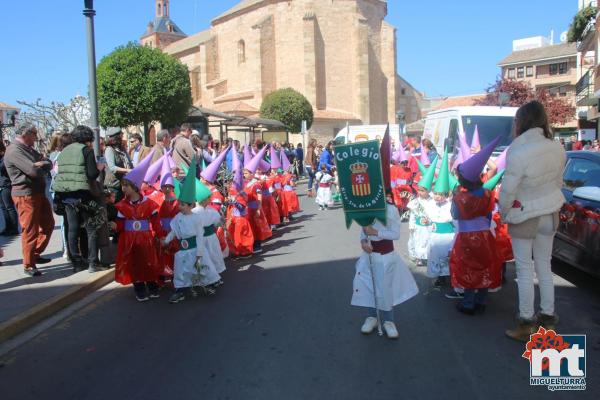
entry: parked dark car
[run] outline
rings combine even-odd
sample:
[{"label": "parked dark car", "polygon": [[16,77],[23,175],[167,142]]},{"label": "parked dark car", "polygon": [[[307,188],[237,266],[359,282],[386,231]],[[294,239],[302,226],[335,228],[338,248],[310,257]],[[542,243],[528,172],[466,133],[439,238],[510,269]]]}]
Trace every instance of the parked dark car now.
[{"label": "parked dark car", "polygon": [[554,243],[553,256],[600,279],[600,152],[582,151],[568,151],[567,160],[563,176],[563,192],[567,200],[560,212],[560,225]]}]

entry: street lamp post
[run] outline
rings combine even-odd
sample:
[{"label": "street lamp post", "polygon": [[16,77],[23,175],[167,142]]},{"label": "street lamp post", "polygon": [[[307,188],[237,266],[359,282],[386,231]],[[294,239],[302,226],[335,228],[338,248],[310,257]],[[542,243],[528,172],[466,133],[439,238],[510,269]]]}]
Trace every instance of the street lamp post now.
[{"label": "street lamp post", "polygon": [[94,146],[94,151],[97,157],[100,156],[100,150],[99,146],[100,142],[98,118],[97,93],[96,74],[95,40],[94,37],[94,21],[95,11],[93,8],[93,0],[84,0],[84,7],[83,14],[86,18],[87,49],[88,59],[89,91],[89,98],[91,117],[91,125],[95,133]]}]

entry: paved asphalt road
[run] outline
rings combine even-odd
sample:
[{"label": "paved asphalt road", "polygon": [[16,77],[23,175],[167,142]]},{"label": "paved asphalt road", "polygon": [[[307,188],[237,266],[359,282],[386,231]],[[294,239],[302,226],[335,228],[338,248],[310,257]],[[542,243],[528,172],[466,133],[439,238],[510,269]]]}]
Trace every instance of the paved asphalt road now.
[{"label": "paved asphalt road", "polygon": [[[513,268],[509,268],[509,282],[502,291],[491,295],[486,315],[475,317],[463,316],[454,309],[454,301],[445,299],[441,292],[432,290],[422,268],[411,267],[421,290],[418,296],[396,308],[399,341],[359,334],[365,311],[349,306],[355,259],[359,253],[358,229],[354,226],[348,231],[344,228],[342,210],[318,211],[312,200],[302,197],[303,212],[296,221],[278,232],[276,237],[264,246],[265,254],[249,261],[229,262],[224,285],[216,297],[188,300],[176,305],[167,303],[168,291],[161,298],[141,305],[135,301],[131,288],[117,288],[0,360],[1,399],[144,399],[471,399],[600,398],[600,283],[565,266],[557,266],[556,287],[557,310],[561,317],[559,333],[587,333],[587,392],[553,394],[543,387],[530,387],[528,362],[521,357],[524,345],[507,339],[503,334],[515,315],[516,287]],[[406,255],[406,232],[397,247]]]}]

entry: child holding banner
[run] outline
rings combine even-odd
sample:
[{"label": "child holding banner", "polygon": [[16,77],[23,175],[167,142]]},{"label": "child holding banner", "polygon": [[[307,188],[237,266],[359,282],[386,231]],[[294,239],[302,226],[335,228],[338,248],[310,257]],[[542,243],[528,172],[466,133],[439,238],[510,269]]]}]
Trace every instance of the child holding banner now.
[{"label": "child holding banner", "polygon": [[400,214],[393,202],[390,181],[390,141],[388,128],[385,135],[380,149],[377,141],[373,141],[336,146],[336,166],[338,173],[347,226],[354,220],[363,227],[360,237],[362,253],[356,263],[356,272],[353,283],[352,305],[368,308],[368,316],[361,328],[362,334],[369,334],[377,327],[380,335],[384,329],[389,339],[396,339],[399,335],[394,322],[393,308],[416,295],[419,291],[408,268],[394,249],[394,240],[400,239]]}]

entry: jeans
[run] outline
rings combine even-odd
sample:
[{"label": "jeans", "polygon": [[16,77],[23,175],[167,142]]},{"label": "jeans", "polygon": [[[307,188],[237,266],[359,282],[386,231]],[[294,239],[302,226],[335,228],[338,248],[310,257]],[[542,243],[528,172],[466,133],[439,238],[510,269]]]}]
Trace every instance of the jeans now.
[{"label": "jeans", "polygon": [[313,182],[315,177],[315,174],[312,168],[313,167],[309,165],[305,165],[305,170],[308,176],[308,189],[309,191],[312,190],[313,186]]},{"label": "jeans", "polygon": [[0,188],[0,208],[3,214],[5,222],[5,227],[4,232],[9,233],[18,233],[18,218],[15,206],[11,196],[11,188]]},{"label": "jeans", "polygon": [[512,238],[512,247],[515,260],[518,285],[519,305],[519,314],[522,319],[532,319],[534,315],[534,300],[535,296],[534,279],[534,269],[537,276],[540,293],[540,310],[543,315],[554,315],[554,290],[553,277],[551,269],[551,261],[553,242],[555,231],[555,222],[552,215],[541,216],[536,237],[531,239]]},{"label": "jeans", "polygon": [[67,221],[68,237],[68,246],[70,255],[73,262],[82,261],[82,251],[81,247],[85,250],[85,243],[84,245],[80,247],[79,243],[80,237],[80,228],[81,226],[85,227],[87,238],[87,260],[89,265],[93,265],[98,263],[97,228],[88,223],[89,215],[87,212],[78,207],[79,201],[74,202],[76,203],[69,204],[65,204],[65,209]]},{"label": "jeans", "polygon": [[487,296],[488,290],[486,287],[481,289],[464,289],[464,297],[462,301],[463,306],[468,309],[473,309],[477,305],[484,305]]},{"label": "jeans", "polygon": [[[389,322],[394,322],[394,314],[393,309],[389,311],[387,311],[379,310],[380,316],[382,320],[382,322],[391,321]],[[375,308],[370,308],[369,306],[368,310],[370,318],[371,317],[377,318],[377,313]]]}]

